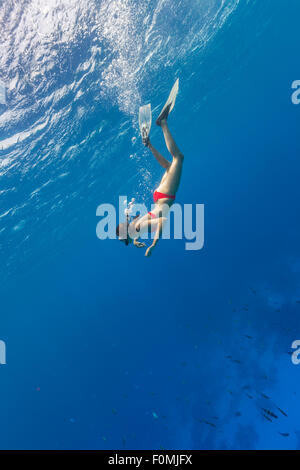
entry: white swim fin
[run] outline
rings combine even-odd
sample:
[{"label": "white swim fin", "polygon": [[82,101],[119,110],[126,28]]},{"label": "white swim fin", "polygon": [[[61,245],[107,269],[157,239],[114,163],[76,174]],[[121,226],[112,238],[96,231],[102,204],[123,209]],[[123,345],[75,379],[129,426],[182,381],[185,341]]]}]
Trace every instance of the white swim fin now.
[{"label": "white swim fin", "polygon": [[148,145],[149,141],[149,135],[151,127],[152,121],[151,103],[148,104],[140,107],[139,110],[139,125],[143,143],[146,147]]},{"label": "white swim fin", "polygon": [[174,107],[179,88],[179,79],[177,79],[174,84],[167,100],[163,108],[156,121],[156,124],[160,126],[163,119],[167,119],[168,116]]}]

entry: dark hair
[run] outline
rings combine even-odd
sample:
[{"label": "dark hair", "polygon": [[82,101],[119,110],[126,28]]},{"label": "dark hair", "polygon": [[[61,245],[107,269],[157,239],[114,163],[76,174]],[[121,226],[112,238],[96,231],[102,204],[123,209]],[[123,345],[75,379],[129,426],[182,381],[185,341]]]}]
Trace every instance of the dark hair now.
[{"label": "dark hair", "polygon": [[[130,238],[128,234],[128,228],[130,223],[130,219],[128,215],[126,217],[126,222],[124,223],[119,224],[116,228],[116,234],[119,239],[121,241],[124,241],[127,247],[129,244],[129,242]],[[125,225],[126,227],[126,238],[123,238],[125,234],[124,233],[125,229],[123,232],[123,237],[121,238],[119,238],[120,236],[120,227]],[[140,213],[139,213],[135,216],[134,216],[132,220],[136,220],[140,215]],[[139,231],[138,229],[137,231]]]}]

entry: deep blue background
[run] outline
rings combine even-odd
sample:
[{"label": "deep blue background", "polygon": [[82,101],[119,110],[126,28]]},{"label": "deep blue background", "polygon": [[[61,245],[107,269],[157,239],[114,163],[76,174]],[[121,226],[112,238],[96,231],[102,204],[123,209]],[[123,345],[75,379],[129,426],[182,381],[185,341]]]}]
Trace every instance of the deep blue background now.
[{"label": "deep blue background", "polygon": [[[1,291],[0,338],[7,342],[7,365],[1,367],[0,447],[4,449],[26,448],[91,449],[300,449],[299,390],[300,366],[293,365],[289,353],[292,341],[300,338],[300,265],[299,244],[300,108],[291,103],[291,82],[300,78],[298,38],[300,5],[296,0],[242,2],[203,49],[172,65],[157,64],[142,97],[145,103],[151,100],[153,108],[163,103],[176,76],[180,76],[180,93],[169,121],[177,141],[185,156],[184,169],[178,203],[205,203],[205,246],[200,252],[184,251],[184,241],[161,241],[151,258],[145,259],[143,251],[112,241],[101,241],[96,238],[96,207],[103,202],[116,203],[119,194],[127,194],[150,204],[151,192],[161,175],[159,166],[143,148],[139,139],[133,146],[131,138],[138,135],[135,121],[107,100],[101,108],[91,101],[87,91],[85,120],[72,135],[77,157],[63,164],[59,156],[51,165],[33,166],[38,147],[43,154],[50,138],[46,133],[30,154],[30,147],[22,161],[22,148],[17,148],[23,166],[12,167],[1,175],[1,188],[17,187],[18,204],[13,190],[1,196],[5,211],[26,201],[36,179],[47,182],[47,170],[53,175],[54,191],[40,196],[38,209],[28,206],[26,229],[32,238],[23,245],[24,231],[5,230],[1,233],[3,285]],[[79,144],[102,119],[107,124],[99,138],[106,158],[91,156],[97,143],[91,142],[91,155],[81,150]],[[57,192],[78,192],[73,204],[42,213],[42,202]],[[166,156],[160,131],[153,126],[151,135],[154,143]],[[56,165],[69,172],[62,184],[55,176]],[[136,183],[145,180],[144,165],[151,175],[149,186]],[[262,408],[276,415],[271,422],[262,416]],[[123,125],[127,130],[123,136],[116,134]],[[11,136],[2,126],[2,139]],[[92,191],[86,174],[93,177]],[[9,220],[4,227],[16,224]],[[30,172],[21,171],[29,166]]]}]

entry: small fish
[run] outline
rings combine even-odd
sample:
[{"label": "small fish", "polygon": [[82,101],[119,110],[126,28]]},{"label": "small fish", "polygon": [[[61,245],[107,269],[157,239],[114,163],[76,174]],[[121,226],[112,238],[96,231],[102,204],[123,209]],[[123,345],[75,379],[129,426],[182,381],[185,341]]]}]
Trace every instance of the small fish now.
[{"label": "small fish", "polygon": [[117,410],[114,408],[112,408],[112,412],[115,416],[117,414]]},{"label": "small fish", "polygon": [[273,422],[272,419],[271,419],[267,416],[262,413],[262,416],[266,419],[271,422]]},{"label": "small fish", "polygon": [[231,361],[238,364],[242,364],[242,362],[240,360],[234,359]]},{"label": "small fish", "polygon": [[244,335],[245,337],[249,339],[253,339],[253,337],[249,335]]},{"label": "small fish", "polygon": [[212,427],[216,428],[216,425],[213,423],[209,422],[205,420],[203,420],[204,423],[211,426]]},{"label": "small fish", "polygon": [[235,412],[235,416],[238,417],[242,416],[241,415],[241,413],[239,412]]},{"label": "small fish", "polygon": [[263,393],[260,393],[262,397],[266,399],[270,399],[270,397],[269,397]]},{"label": "small fish", "polygon": [[283,433],[279,432],[280,435],[284,437],[288,437],[291,435],[288,433]]},{"label": "small fish", "polygon": [[246,394],[249,399],[253,399],[253,396],[250,395],[246,393]]},{"label": "small fish", "polygon": [[152,414],[152,416],[156,419],[158,419],[158,417],[157,413],[153,411]]},{"label": "small fish", "polygon": [[278,416],[274,414],[274,413],[267,409],[263,408],[261,409],[267,414],[271,416],[276,419],[278,419]]},{"label": "small fish", "polygon": [[277,408],[284,416],[288,417],[288,416],[283,410],[278,407]]}]

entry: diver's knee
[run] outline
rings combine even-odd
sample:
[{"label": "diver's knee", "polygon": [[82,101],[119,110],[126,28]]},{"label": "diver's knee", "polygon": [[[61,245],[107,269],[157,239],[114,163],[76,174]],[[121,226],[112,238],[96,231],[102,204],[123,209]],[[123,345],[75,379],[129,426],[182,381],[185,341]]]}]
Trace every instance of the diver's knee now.
[{"label": "diver's knee", "polygon": [[181,161],[185,160],[184,159],[184,155],[180,152],[179,152],[173,157]]}]

